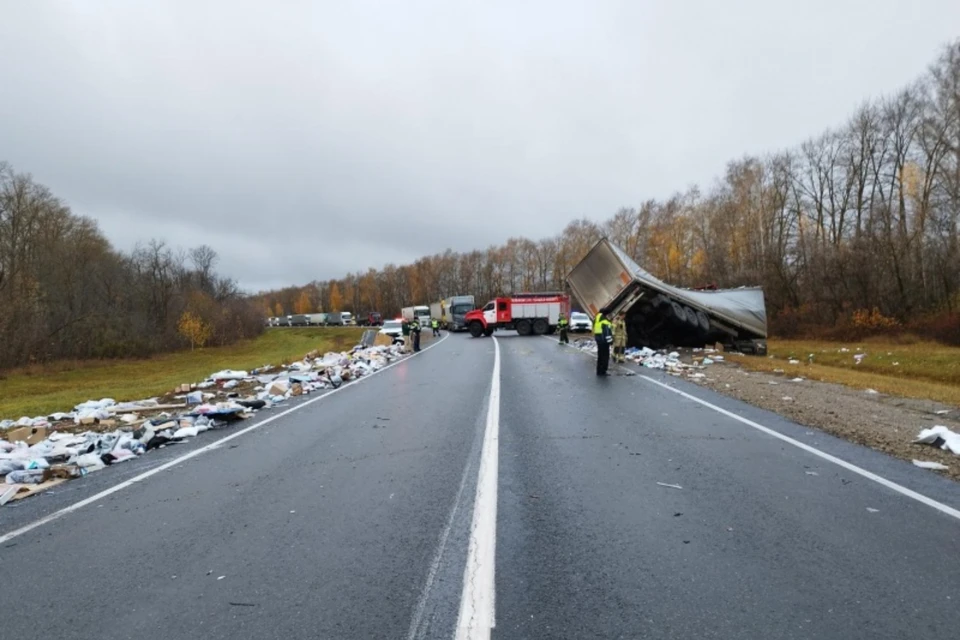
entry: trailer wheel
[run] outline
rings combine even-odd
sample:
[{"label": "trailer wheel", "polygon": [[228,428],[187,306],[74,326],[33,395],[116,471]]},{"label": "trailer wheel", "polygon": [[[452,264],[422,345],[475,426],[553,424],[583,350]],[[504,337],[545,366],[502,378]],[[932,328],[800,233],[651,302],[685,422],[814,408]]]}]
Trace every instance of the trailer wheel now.
[{"label": "trailer wheel", "polygon": [[531,323],[527,320],[521,320],[516,323],[516,330],[520,336],[527,336],[531,334],[532,330]]},{"label": "trailer wheel", "polygon": [[699,329],[699,322],[697,318],[696,311],[692,308],[688,306],[685,306],[684,309],[686,316],[685,320],[688,325],[695,329]]},{"label": "trailer wheel", "polygon": [[686,317],[686,313],[681,305],[675,301],[671,301],[665,307],[667,314],[678,322],[685,322]]},{"label": "trailer wheel", "polygon": [[696,315],[700,329],[705,333],[709,333],[710,329],[710,322],[708,317],[705,312],[698,310],[696,313]]},{"label": "trailer wheel", "polygon": [[546,334],[549,328],[547,321],[543,319],[536,319],[533,324],[533,333],[538,336]]},{"label": "trailer wheel", "polygon": [[484,329],[483,324],[479,321],[474,320],[470,324],[469,329],[471,336],[476,338],[482,336],[484,333]]}]

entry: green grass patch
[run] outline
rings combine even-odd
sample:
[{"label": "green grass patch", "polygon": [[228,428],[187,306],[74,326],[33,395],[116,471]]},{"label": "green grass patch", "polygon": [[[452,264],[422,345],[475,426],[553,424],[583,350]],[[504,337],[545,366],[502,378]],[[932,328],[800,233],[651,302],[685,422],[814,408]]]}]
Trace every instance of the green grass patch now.
[{"label": "green grass patch", "polygon": [[[960,348],[918,340],[908,336],[896,339],[873,339],[850,343],[802,340],[768,340],[768,358],[745,356],[731,356],[748,369],[771,372],[780,368],[788,376],[798,376],[865,389],[871,388],[887,394],[926,399],[960,405]],[[856,354],[864,354],[857,365]],[[800,360],[799,364],[791,365],[789,360]]]},{"label": "green grass patch", "polygon": [[229,346],[168,353],[146,359],[105,361],[62,361],[0,373],[0,419],[44,415],[58,411],[67,411],[84,400],[110,397],[120,401],[134,400],[165,394],[180,384],[201,381],[213,372],[225,369],[247,370],[268,364],[276,365],[301,359],[307,353],[315,349],[322,352],[349,350],[359,342],[362,331],[356,328],[278,328],[268,329],[260,337]]}]

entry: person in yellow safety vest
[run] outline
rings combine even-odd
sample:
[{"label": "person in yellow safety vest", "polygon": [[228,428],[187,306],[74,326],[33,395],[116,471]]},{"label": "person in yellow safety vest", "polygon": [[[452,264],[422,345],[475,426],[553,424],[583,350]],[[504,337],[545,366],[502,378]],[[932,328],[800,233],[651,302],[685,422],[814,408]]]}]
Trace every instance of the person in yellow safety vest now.
[{"label": "person in yellow safety vest", "polygon": [[615,318],[613,325],[613,354],[615,363],[625,363],[625,350],[627,341],[626,322],[622,313]]},{"label": "person in yellow safety vest", "polygon": [[605,376],[609,375],[607,371],[609,365],[610,353],[610,347],[613,340],[613,332],[611,322],[606,319],[603,309],[594,318],[593,331],[598,350],[597,367],[596,375],[601,376]]},{"label": "person in yellow safety vest", "polygon": [[439,326],[439,321],[435,318],[431,320],[431,324],[433,332],[433,336],[435,336],[435,337],[440,335]]},{"label": "person in yellow safety vest", "polygon": [[567,318],[565,314],[561,313],[558,320],[558,328],[560,333],[559,344],[569,344],[568,333],[568,329],[569,323]]}]

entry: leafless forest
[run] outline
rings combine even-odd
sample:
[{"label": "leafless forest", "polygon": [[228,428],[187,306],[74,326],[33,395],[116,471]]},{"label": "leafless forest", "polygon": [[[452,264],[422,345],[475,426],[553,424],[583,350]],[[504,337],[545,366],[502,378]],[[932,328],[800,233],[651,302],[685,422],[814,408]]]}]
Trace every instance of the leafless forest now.
[{"label": "leafless forest", "polygon": [[782,335],[839,335],[903,328],[946,341],[960,342],[958,218],[960,214],[960,44],[949,45],[921,78],[896,94],[859,106],[845,123],[788,150],[730,161],[722,178],[709,188],[693,188],[663,201],[649,200],[634,208],[623,208],[601,225],[586,219],[571,222],[559,235],[537,241],[513,237],[504,245],[467,253],[447,251],[403,266],[391,265],[331,281],[262,294],[260,306],[274,314],[326,309],[398,311],[405,304],[422,303],[461,293],[472,293],[485,300],[499,293],[563,288],[565,274],[600,236],[607,235],[659,278],[680,286],[764,285],[773,332]]},{"label": "leafless forest", "polygon": [[259,308],[241,294],[233,282],[215,274],[216,253],[205,245],[189,251],[175,250],[153,241],[128,254],[114,250],[92,220],[75,215],[45,187],[7,165],[0,163],[0,368],[64,358],[100,358],[140,356],[190,345],[190,337],[178,329],[185,312],[201,323],[208,344],[225,344],[262,331],[262,315]]},{"label": "leafless forest", "polygon": [[731,161],[717,183],[621,210],[601,225],[586,219],[573,221],[558,235],[536,241],[514,237],[505,244],[465,253],[446,251],[403,266],[391,265],[342,278],[244,297],[232,281],[215,274],[216,254],[208,246],[182,252],[152,241],[128,254],[114,250],[93,221],[72,214],[48,189],[8,165],[0,163],[0,368],[61,358],[118,357],[140,355],[193,345],[201,335],[205,344],[224,344],[262,331],[262,316],[332,310],[398,312],[402,306],[469,292],[484,300],[504,292],[563,289],[565,274],[599,237],[606,235],[662,280],[679,285],[728,287],[761,284],[765,289],[773,334],[841,337],[871,331],[904,330],[960,344],[960,237],[960,41],[947,46],[923,76],[897,93],[857,107],[847,122],[788,150]]}]

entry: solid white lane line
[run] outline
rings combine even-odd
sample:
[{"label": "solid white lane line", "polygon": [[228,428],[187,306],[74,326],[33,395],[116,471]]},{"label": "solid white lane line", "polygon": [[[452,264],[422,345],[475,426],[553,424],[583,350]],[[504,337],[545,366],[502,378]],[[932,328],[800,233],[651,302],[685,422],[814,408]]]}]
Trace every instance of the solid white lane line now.
[{"label": "solid white lane line", "polygon": [[495,353],[486,424],[479,468],[470,538],[463,581],[463,588],[455,636],[457,640],[488,640],[495,625],[495,561],[498,475],[498,453],[500,394],[500,352],[498,340],[494,337]]},{"label": "solid white lane line", "polygon": [[471,447],[471,453],[464,467],[459,487],[452,506],[449,512],[447,520],[439,538],[438,545],[429,567],[428,574],[413,614],[407,636],[408,640],[415,640],[423,635],[421,627],[423,623],[423,617],[432,587],[438,573],[448,539],[461,504],[469,476],[471,466],[470,461],[473,457],[473,447]]},{"label": "solid white lane line", "polygon": [[[783,441],[870,480],[954,518],[960,520],[960,510],[951,507],[851,463],[787,436],[777,431],[736,414],[695,396],[659,381],[646,375],[641,374],[637,377],[705,406],[715,411]],[[596,358],[595,354],[585,353],[591,357]],[[578,350],[581,354],[585,352]]]},{"label": "solid white lane line", "polygon": [[433,348],[443,342],[451,334],[447,333],[441,340],[423,349],[419,352],[390,364],[383,368],[352,383],[347,384],[297,405],[203,447],[199,448],[91,496],[41,518],[31,523],[0,536],[0,545],[95,502],[188,460],[215,449],[232,440],[346,389],[352,388],[370,378]]},{"label": "solid white lane line", "polygon": [[647,381],[711,409],[719,413],[751,427],[859,475],[941,512],[956,519],[960,520],[960,511],[851,463],[780,433],[775,430],[743,417],[704,400],[645,375],[638,376]]}]

